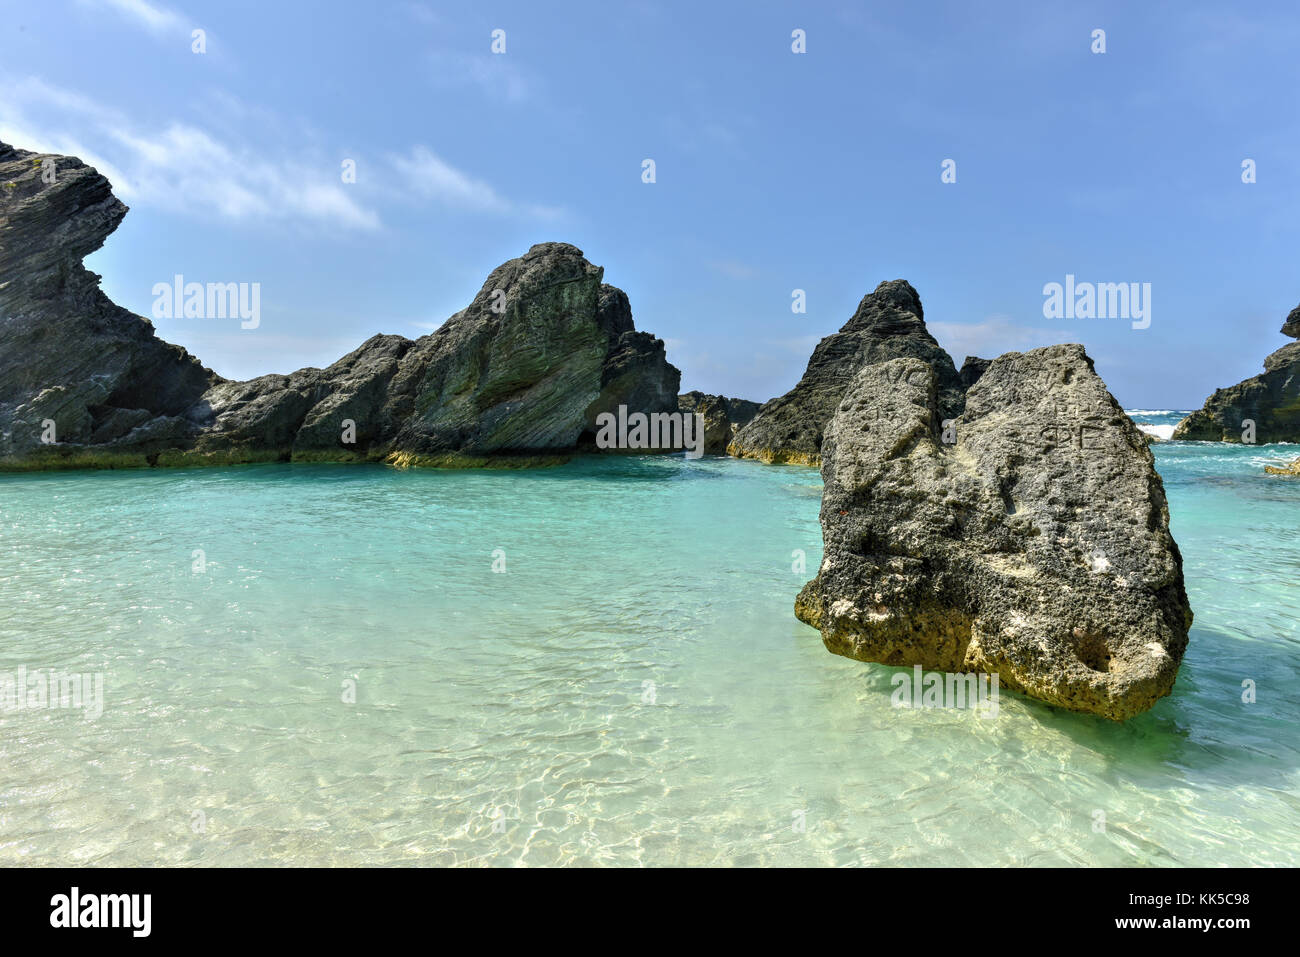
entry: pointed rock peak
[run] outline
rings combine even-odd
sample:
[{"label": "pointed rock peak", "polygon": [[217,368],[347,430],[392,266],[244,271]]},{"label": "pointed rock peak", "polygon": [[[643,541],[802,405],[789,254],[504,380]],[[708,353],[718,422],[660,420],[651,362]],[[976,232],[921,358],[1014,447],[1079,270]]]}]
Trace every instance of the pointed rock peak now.
[{"label": "pointed rock peak", "polygon": [[888,303],[900,308],[922,315],[922,308],[919,295],[911,284],[906,279],[897,279],[881,282],[870,296],[882,303]]},{"label": "pointed rock peak", "polygon": [[548,288],[568,283],[587,281],[594,292],[603,277],[603,268],[590,263],[579,248],[568,243],[548,242],[533,245],[523,256],[506,261],[491,272],[473,302],[471,310],[489,310],[499,314],[507,302],[530,298]]},{"label": "pointed rock peak", "polygon": [[924,328],[924,317],[920,296],[907,280],[898,279],[880,283],[875,290],[862,299],[854,315],[841,331],[872,328],[885,335],[901,334]]},{"label": "pointed rock peak", "polygon": [[1283,334],[1293,338],[1300,338],[1300,304],[1288,314],[1281,331]]},{"label": "pointed rock peak", "polygon": [[993,360],[986,359],[974,356],[967,356],[959,372],[962,388],[968,390],[985,372]]},{"label": "pointed rock peak", "polygon": [[100,248],[124,217],[128,208],[113,196],[109,180],[74,157],[36,153],[0,144],[0,285],[0,306],[15,312],[21,310],[24,297],[42,299],[67,291],[75,294],[98,281],[93,275],[81,268],[81,259]]},{"label": "pointed rock peak", "polygon": [[556,241],[533,244],[522,258],[531,260],[532,259],[550,257],[571,257],[581,259],[585,258],[583,251],[572,244]]},{"label": "pointed rock peak", "polygon": [[597,322],[610,335],[616,338],[626,332],[634,331],[635,328],[629,299],[625,291],[612,285],[602,284],[599,290],[597,312]]}]

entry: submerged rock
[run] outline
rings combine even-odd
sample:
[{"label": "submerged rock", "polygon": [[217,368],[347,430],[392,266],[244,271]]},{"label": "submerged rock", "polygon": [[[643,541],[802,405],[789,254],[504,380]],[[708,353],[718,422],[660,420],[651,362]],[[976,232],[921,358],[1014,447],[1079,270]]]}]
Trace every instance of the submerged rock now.
[{"label": "submerged rock", "polygon": [[676,412],[680,372],[667,362],[663,341],[635,329],[626,294],[602,282],[603,271],[566,243],[543,243],[494,269],[473,301],[431,334],[416,340],[378,334],[332,365],[238,382],[224,380],[179,348],[157,339],[150,322],[111,303],[99,289],[99,277],[82,267],[82,258],[101,246],[127,212],[104,177],[74,158],[56,156],[54,182],[41,178],[45,156],[0,146],[0,249],[0,467],[14,468],[285,461],[382,460],[404,465],[550,464],[580,446],[599,413],[623,405],[641,413]]},{"label": "submerged rock", "polygon": [[1172,689],[1192,619],[1163,488],[1144,438],[1106,389],[1080,345],[1063,345],[1003,356],[990,362],[965,397],[965,409],[947,435],[941,426],[951,400],[944,397],[945,374],[918,358],[899,358],[863,368],[840,403],[822,443],[824,563],[796,600],[796,615],[820,630],[827,649],[854,659],[946,671],[998,674],[1001,685],[1065,708],[1123,720],[1145,711]]},{"label": "submerged rock", "polygon": [[[1174,440],[1202,440],[1236,442],[1251,441],[1263,443],[1300,441],[1300,342],[1291,342],[1264,358],[1264,373],[1227,388],[1216,390],[1201,409],[1193,413],[1179,423],[1172,436]],[[1300,339],[1300,305],[1290,312],[1281,329],[1282,334]],[[1254,425],[1253,435],[1247,426],[1252,421]]]},{"label": "submerged rock", "polygon": [[692,391],[678,396],[678,410],[685,413],[698,413],[704,415],[705,435],[704,453],[716,455],[724,455],[737,430],[753,419],[760,407],[758,403],[752,401],[705,394],[699,391]]},{"label": "submerged rock", "polygon": [[1266,465],[1264,470],[1266,474],[1279,475],[1300,475],[1300,458],[1296,458],[1279,466]]},{"label": "submerged rock", "polygon": [[858,372],[866,365],[911,355],[933,366],[938,377],[939,403],[945,418],[960,413],[963,394],[960,379],[950,357],[926,329],[919,295],[906,280],[882,282],[874,291],[863,298],[854,314],[840,331],[822,340],[814,350],[802,379],[790,392],[763,405],[751,423],[741,428],[727,450],[732,455],[775,463],[818,465],[824,432],[839,403]]}]

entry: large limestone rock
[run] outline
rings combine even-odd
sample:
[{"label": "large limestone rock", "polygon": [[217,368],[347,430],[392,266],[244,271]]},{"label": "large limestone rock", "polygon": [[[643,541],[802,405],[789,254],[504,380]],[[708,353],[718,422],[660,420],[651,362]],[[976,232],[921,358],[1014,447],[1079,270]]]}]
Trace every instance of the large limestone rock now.
[{"label": "large limestone rock", "polygon": [[1184,588],[1179,551],[1171,535],[1164,489],[1142,435],[1109,394],[1080,345],[1062,345],[993,359],[971,388],[947,443],[941,426],[943,377],[927,362],[908,357],[868,366],[858,374],[828,427],[822,451],[824,563],[796,600],[797,617],[819,629],[827,649],[854,659],[946,671],[996,673],[1002,686],[1069,709],[1124,720],[1146,710],[1172,689],[1192,618]]},{"label": "large limestone rock", "polygon": [[763,405],[755,418],[739,431],[727,450],[732,455],[775,463],[818,465],[824,432],[839,403],[858,372],[868,364],[909,356],[918,358],[933,366],[938,376],[939,400],[945,417],[955,416],[961,410],[962,394],[960,380],[951,359],[926,329],[921,302],[914,288],[905,279],[884,282],[862,299],[855,313],[838,332],[822,340],[814,350],[802,379],[790,392]]},{"label": "large limestone rock", "polygon": [[158,340],[149,322],[112,303],[99,289],[99,277],[82,266],[83,258],[98,249],[126,215],[127,207],[114,197],[106,179],[75,158],[25,152],[0,143],[0,459],[33,459],[51,454],[46,423],[53,422],[53,436],[65,448],[91,445],[111,449],[140,443],[181,441],[190,431],[183,414],[220,378],[180,348]]},{"label": "large limestone rock", "polygon": [[[1300,442],[1300,342],[1291,342],[1264,358],[1265,372],[1230,387],[1216,390],[1202,408],[1179,423],[1172,436],[1175,440],[1199,440],[1241,442],[1248,433],[1247,421],[1255,422],[1253,440],[1259,443]],[[1300,339],[1300,305],[1290,312],[1281,329],[1284,335]]]},{"label": "large limestone rock", "polygon": [[[0,468],[288,461],[377,461],[437,465],[541,464],[583,446],[598,413],[622,405],[644,413],[676,411],[680,372],[667,362],[663,340],[635,329],[628,299],[573,245],[545,242],[494,269],[473,301],[431,334],[414,341],[395,335],[376,335],[333,365],[239,382],[223,380],[179,348],[158,340],[149,321],[111,304],[80,260],[100,246],[127,213],[104,177],[75,159],[57,156],[54,183],[41,178],[43,156],[0,145]],[[43,443],[53,420],[57,444]]]},{"label": "large limestone rock", "polygon": [[724,455],[738,430],[753,419],[760,407],[758,403],[748,400],[708,394],[698,391],[692,391],[678,396],[678,409],[685,414],[703,414],[705,432],[704,453],[714,455]]}]

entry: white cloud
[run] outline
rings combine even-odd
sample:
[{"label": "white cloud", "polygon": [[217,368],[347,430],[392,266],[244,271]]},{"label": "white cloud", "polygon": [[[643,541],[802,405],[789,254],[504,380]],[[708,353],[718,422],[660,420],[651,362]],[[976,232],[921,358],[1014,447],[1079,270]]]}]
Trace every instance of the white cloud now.
[{"label": "white cloud", "polygon": [[800,337],[767,339],[763,340],[768,344],[777,346],[797,356],[810,357],[813,350],[822,340],[823,336],[814,334]]},{"label": "white cloud", "polygon": [[928,322],[928,327],[931,333],[954,359],[959,366],[968,355],[991,359],[1009,351],[1022,351],[1065,342],[1078,341],[1077,331],[1060,327],[1053,328],[1033,327],[1017,323],[1009,316],[995,315],[976,323]]},{"label": "white cloud", "polygon": [[472,178],[447,163],[425,146],[416,146],[408,156],[391,156],[390,161],[397,172],[402,186],[418,196],[459,207],[495,212],[506,212],[510,205],[487,183]]},{"label": "white cloud", "polygon": [[399,4],[404,13],[412,19],[425,26],[439,26],[442,21],[441,17],[431,9],[426,3],[412,2],[406,2]]},{"label": "white cloud", "polygon": [[[0,101],[0,138],[16,147],[78,156],[108,177],[117,195],[128,202],[150,205],[201,218],[213,215],[231,221],[274,221],[368,231],[380,228],[379,216],[360,202],[341,181],[339,165],[294,155],[275,156],[216,136],[189,124],[175,123],[154,131],[135,128],[121,114],[72,91],[60,89],[33,77],[14,84],[18,94]],[[37,125],[20,112],[19,103],[40,108],[42,115],[60,117]],[[85,149],[80,135],[69,134],[67,129],[88,130],[84,135],[99,144],[98,150]]]},{"label": "white cloud", "polygon": [[743,280],[755,278],[760,274],[758,270],[738,260],[723,260],[719,261],[711,261],[707,263],[710,268],[732,279]]},{"label": "white cloud", "polygon": [[503,196],[487,182],[470,176],[448,163],[426,146],[417,144],[407,155],[389,155],[388,161],[392,168],[399,188],[408,199],[412,196],[436,202],[449,207],[496,214],[514,213],[551,221],[565,219],[568,214],[566,208],[526,203],[515,203]]},{"label": "white cloud", "polygon": [[99,8],[108,8],[113,10],[153,33],[158,34],[183,28],[185,23],[181,16],[171,9],[143,0],[82,0],[83,4],[89,4]]},{"label": "white cloud", "polygon": [[[498,55],[488,52],[478,55],[449,52],[436,52],[429,55],[431,81],[437,86],[447,88],[473,86],[490,99],[512,103],[525,102],[533,97],[535,81],[521,70],[507,55]],[[489,40],[484,36],[485,51]]]},{"label": "white cloud", "polygon": [[72,135],[37,130],[24,125],[21,120],[9,120],[0,114],[0,141],[14,147],[40,153],[50,153],[77,157],[98,170],[110,180],[118,197],[128,201],[132,199],[127,188],[119,188],[118,184],[126,182],[126,176],[116,166],[85,146]]},{"label": "white cloud", "polygon": [[115,131],[111,134],[130,151],[133,159],[128,171],[130,192],[150,202],[185,214],[212,210],[228,220],[279,220],[334,224],[349,229],[374,230],[380,225],[378,216],[347,193],[335,167],[320,167],[296,158],[271,158],[225,143],[192,126],[175,124],[146,138]]},{"label": "white cloud", "polygon": [[[128,203],[153,206],[201,219],[216,218],[233,222],[278,222],[315,228],[322,226],[369,232],[381,228],[380,217],[366,199],[410,204],[412,197],[477,213],[522,215],[548,222],[568,217],[566,208],[511,201],[486,182],[456,168],[426,146],[417,145],[404,154],[387,156],[387,176],[361,175],[354,185],[341,181],[341,156],[325,158],[297,147],[275,149],[251,142],[236,123],[201,128],[191,123],[174,121],[159,128],[143,128],[124,114],[79,93],[48,84],[35,76],[18,80],[0,79],[11,94],[0,100],[0,139],[18,148],[77,156],[108,177],[117,195]],[[240,114],[244,126],[255,116],[263,126],[283,125],[278,117],[233,101],[223,104],[223,112]]]}]

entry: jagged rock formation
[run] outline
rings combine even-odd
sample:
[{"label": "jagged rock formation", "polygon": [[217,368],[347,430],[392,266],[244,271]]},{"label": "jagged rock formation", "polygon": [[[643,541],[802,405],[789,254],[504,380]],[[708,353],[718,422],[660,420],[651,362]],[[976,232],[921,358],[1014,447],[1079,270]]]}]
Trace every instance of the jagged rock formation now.
[{"label": "jagged rock formation", "polygon": [[752,420],[760,407],[758,403],[747,400],[706,394],[696,390],[678,396],[678,408],[680,412],[692,414],[698,413],[704,415],[705,435],[704,453],[718,455],[725,454],[738,429]]},{"label": "jagged rock formation", "polygon": [[[622,404],[644,413],[676,411],[680,372],[667,362],[663,341],[635,329],[626,294],[602,282],[603,272],[568,243],[542,243],[494,270],[470,305],[420,340],[378,334],[326,369],[311,368],[239,382],[223,380],[183,351],[156,338],[150,322],[109,302],[80,261],[101,245],[127,212],[104,177],[74,158],[32,154],[0,144],[0,467],[14,468],[285,461],[388,461],[399,465],[545,464],[581,446],[598,413]],[[48,158],[55,166],[53,181],[41,175]]]},{"label": "jagged rock formation", "polygon": [[968,391],[983,374],[993,360],[967,356],[959,372],[959,379],[963,391]]},{"label": "jagged rock formation", "polygon": [[943,379],[932,365],[912,357],[869,365],[858,374],[829,425],[822,448],[824,563],[796,600],[797,617],[820,630],[828,650],[860,660],[946,671],[997,674],[1001,685],[1063,707],[1124,721],[1171,691],[1193,617],[1184,590],[1180,553],[1171,535],[1163,486],[1143,437],[1105,388],[1081,345],[1061,345],[993,359],[966,395],[965,408],[945,442]]},{"label": "jagged rock formation", "polygon": [[868,364],[909,356],[919,358],[935,368],[939,383],[941,409],[948,418],[960,413],[963,393],[958,375],[951,359],[926,329],[920,299],[913,287],[904,279],[884,282],[862,299],[856,311],[840,331],[822,340],[815,349],[800,382],[790,392],[763,405],[754,420],[740,430],[727,450],[732,455],[775,463],[818,465],[824,430],[857,373]]},{"label": "jagged rock formation", "polygon": [[607,347],[601,374],[601,394],[587,409],[582,443],[584,447],[593,447],[597,416],[606,412],[617,414],[618,405],[626,405],[629,411],[647,413],[676,410],[676,390],[680,384],[680,372],[667,362],[665,344],[649,333],[635,330],[629,301],[625,291],[609,285],[601,285],[599,294],[596,320],[606,335]]},{"label": "jagged rock formation", "polygon": [[[1253,442],[1263,443],[1300,441],[1300,342],[1291,342],[1264,358],[1265,372],[1231,387],[1216,390],[1202,408],[1179,423],[1172,436],[1174,440],[1199,440],[1240,442],[1250,434],[1247,423],[1254,422]],[[1280,331],[1285,335],[1300,339],[1300,305],[1287,316]]]},{"label": "jagged rock formation", "polygon": [[111,448],[137,443],[182,441],[191,429],[183,417],[207,389],[222,380],[179,347],[157,340],[149,322],[112,303],[99,289],[99,277],[82,266],[82,259],[99,248],[128,211],[112,194],[108,181],[75,158],[28,153],[0,143],[0,458],[40,456],[51,448],[41,438],[52,438],[66,445]]}]

